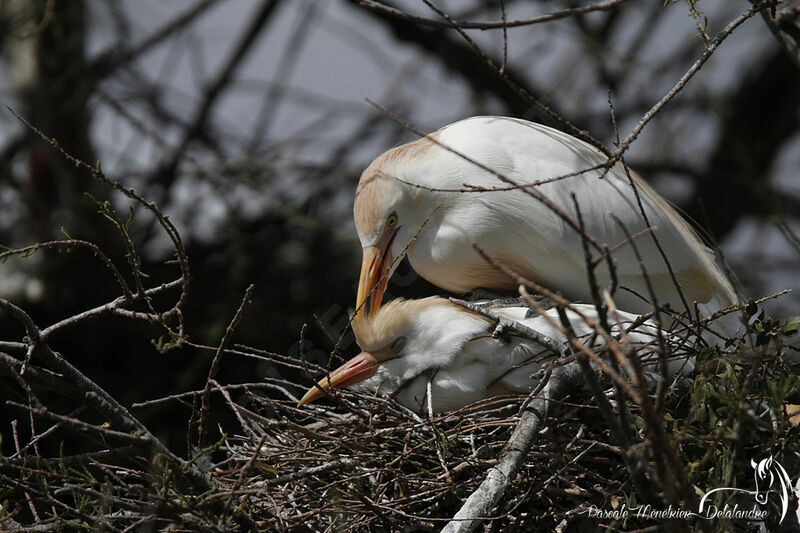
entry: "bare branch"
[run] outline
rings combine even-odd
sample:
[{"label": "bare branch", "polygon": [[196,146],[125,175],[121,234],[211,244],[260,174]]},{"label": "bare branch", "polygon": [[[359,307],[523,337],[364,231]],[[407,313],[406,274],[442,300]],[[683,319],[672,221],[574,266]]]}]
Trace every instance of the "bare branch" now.
[{"label": "bare branch", "polygon": [[[615,8],[629,0],[607,0],[587,5],[562,10],[525,19],[492,21],[485,22],[473,21],[465,21],[457,20],[452,22],[459,27],[465,29],[479,29],[483,30],[502,29],[525,26],[567,18],[592,12],[608,10]],[[451,23],[410,14],[401,10],[373,0],[351,0],[352,2],[370,10],[394,17],[423,26],[442,28],[452,27]]]}]

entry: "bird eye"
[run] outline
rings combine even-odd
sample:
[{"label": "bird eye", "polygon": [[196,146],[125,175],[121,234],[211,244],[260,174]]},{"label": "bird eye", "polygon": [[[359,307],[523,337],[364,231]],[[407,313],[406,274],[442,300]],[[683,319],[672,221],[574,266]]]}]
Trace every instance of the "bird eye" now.
[{"label": "bird eye", "polygon": [[386,223],[390,228],[395,226],[398,220],[397,214],[393,213],[388,216]]},{"label": "bird eye", "polygon": [[405,337],[400,337],[394,341],[391,345],[390,348],[393,352],[398,353],[401,351],[405,344]]}]

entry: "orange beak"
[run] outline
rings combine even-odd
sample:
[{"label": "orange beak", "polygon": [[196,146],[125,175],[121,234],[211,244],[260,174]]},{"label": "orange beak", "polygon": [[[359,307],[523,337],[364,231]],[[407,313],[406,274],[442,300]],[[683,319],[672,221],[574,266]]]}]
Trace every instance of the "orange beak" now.
[{"label": "orange beak", "polygon": [[380,307],[389,279],[395,267],[391,253],[391,245],[398,228],[392,228],[385,231],[375,245],[364,247],[357,297],[357,320],[363,320],[367,304],[367,298],[369,298],[369,316],[374,317]]},{"label": "orange beak", "polygon": [[374,375],[382,361],[378,360],[371,354],[367,352],[362,352],[338,368],[322,379],[305,394],[298,404],[299,407],[312,402],[323,396],[323,391],[328,391],[334,389],[347,387],[362,381]]}]

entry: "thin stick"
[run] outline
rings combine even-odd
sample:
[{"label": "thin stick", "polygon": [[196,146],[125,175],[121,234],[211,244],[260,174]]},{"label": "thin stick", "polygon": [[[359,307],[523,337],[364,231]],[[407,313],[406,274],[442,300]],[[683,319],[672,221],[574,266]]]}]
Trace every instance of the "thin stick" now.
[{"label": "thin stick", "polygon": [[210,368],[205,388],[202,395],[198,426],[198,443],[201,448],[205,443],[207,431],[206,430],[206,423],[210,407],[210,395],[216,375],[219,369],[223,353],[235,329],[238,325],[242,317],[244,310],[251,300],[254,285],[252,283],[246,290],[239,307],[230,323],[226,329],[213,360]]},{"label": "thin stick", "polygon": [[370,10],[424,26],[440,28],[451,28],[453,23],[464,29],[477,29],[484,30],[508,28],[532,25],[576,16],[596,11],[610,10],[630,0],[607,0],[584,6],[575,7],[524,19],[492,21],[483,22],[477,21],[455,21],[451,23],[410,14],[401,10],[373,0],[350,0],[361,6]]}]

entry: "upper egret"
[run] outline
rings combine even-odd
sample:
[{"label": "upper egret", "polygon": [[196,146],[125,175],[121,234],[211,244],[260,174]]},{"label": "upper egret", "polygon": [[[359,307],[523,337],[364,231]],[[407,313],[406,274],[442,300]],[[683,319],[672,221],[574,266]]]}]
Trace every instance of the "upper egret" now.
[{"label": "upper egret", "polygon": [[[681,216],[642,179],[619,163],[605,170],[606,156],[594,147],[565,133],[520,119],[501,117],[474,117],[451,124],[424,138],[386,151],[368,166],[360,178],[354,204],[354,218],[363,253],[357,300],[360,318],[370,293],[370,314],[378,312],[387,281],[405,253],[415,271],[432,283],[448,291],[463,293],[476,288],[504,290],[516,287],[513,281],[487,263],[471,245],[475,242],[487,254],[518,273],[574,301],[592,301],[583,242],[573,197],[574,193],[594,261],[601,257],[604,244],[610,250],[619,287],[613,297],[621,309],[642,313],[653,309],[645,277],[625,232],[633,236],[658,305],[669,304],[675,311],[693,310],[695,302],[703,316],[737,303],[738,299],[729,280],[717,264],[711,250],[705,246]],[[601,260],[595,274],[601,287],[608,287],[612,278],[609,267]],[[660,253],[649,231],[655,232],[664,253]],[[667,260],[684,296],[672,281]],[[636,193],[650,224],[645,223]]]}]

